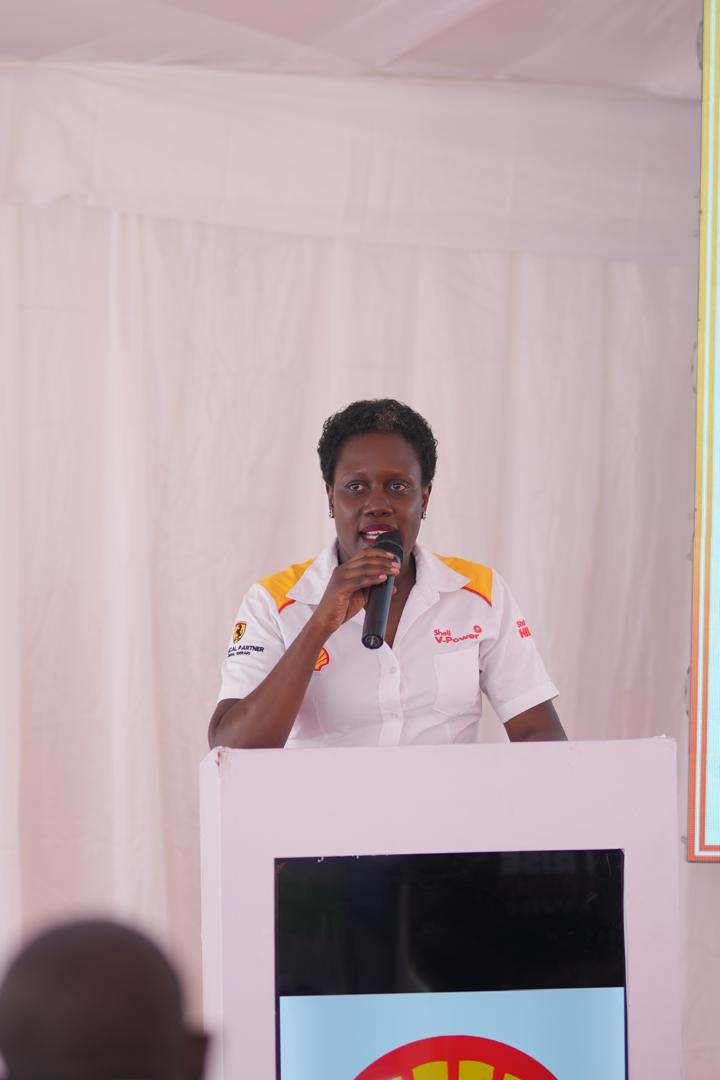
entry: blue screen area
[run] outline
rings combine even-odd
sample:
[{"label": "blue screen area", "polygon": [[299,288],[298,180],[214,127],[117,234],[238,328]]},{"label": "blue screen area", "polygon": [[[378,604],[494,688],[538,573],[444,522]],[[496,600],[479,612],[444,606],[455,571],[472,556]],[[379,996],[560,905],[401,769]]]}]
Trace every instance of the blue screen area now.
[{"label": "blue screen area", "polygon": [[522,991],[345,995],[280,998],[280,1048],[282,1080],[351,1080],[372,1062],[399,1045],[435,1035],[462,1034],[491,1038],[511,1045],[533,1057],[560,1080],[625,1080],[625,988],[605,987]]}]

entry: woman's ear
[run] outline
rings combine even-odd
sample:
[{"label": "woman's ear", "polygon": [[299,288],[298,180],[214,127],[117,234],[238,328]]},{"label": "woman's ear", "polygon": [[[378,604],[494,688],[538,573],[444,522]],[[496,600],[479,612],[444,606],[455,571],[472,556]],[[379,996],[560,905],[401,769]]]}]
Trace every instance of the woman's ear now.
[{"label": "woman's ear", "polygon": [[334,519],[334,507],[333,503],[332,490],[329,484],[325,484],[326,492],[328,499],[329,517]]}]

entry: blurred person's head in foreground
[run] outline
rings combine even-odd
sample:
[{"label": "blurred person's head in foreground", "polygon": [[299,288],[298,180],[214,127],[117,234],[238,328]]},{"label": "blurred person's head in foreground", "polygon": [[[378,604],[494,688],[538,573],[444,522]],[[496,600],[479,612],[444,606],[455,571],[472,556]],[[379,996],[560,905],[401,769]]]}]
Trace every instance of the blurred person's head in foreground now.
[{"label": "blurred person's head in foreground", "polygon": [[49,930],[29,941],[11,963],[0,986],[0,1054],[5,1063],[7,1080],[198,1080],[202,1076],[206,1041],[203,1035],[190,1031],[184,1023],[181,987],[175,971],[159,948],[137,931],[108,921],[72,922]]}]

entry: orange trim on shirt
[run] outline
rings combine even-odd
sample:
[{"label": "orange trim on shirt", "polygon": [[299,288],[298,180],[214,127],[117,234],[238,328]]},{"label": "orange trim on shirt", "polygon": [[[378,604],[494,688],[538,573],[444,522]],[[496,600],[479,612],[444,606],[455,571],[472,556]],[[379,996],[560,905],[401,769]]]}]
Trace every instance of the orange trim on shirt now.
[{"label": "orange trim on shirt", "polygon": [[296,602],[287,595],[311,564],[315,561],[314,557],[301,564],[293,564],[261,580],[259,584],[268,591],[275,602],[279,613],[286,607]]},{"label": "orange trim on shirt", "polygon": [[436,554],[437,558],[453,570],[469,579],[467,584],[462,588],[479,596],[492,606],[492,593],[493,573],[491,568],[461,558],[444,556]]}]

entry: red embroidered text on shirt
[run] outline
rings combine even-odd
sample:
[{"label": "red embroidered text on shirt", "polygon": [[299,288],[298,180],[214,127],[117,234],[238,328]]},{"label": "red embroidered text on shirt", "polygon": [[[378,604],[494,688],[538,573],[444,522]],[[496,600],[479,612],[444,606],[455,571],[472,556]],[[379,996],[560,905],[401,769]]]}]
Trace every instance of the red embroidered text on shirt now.
[{"label": "red embroidered text on shirt", "polygon": [[524,638],[532,636],[531,632],[525,621],[526,620],[517,620],[516,624],[518,628],[519,635]]},{"label": "red embroidered text on shirt", "polygon": [[435,628],[433,631],[437,644],[450,643],[456,643],[470,639],[477,639],[482,631],[482,627],[474,624],[472,633],[455,636],[450,629],[441,629]]}]

